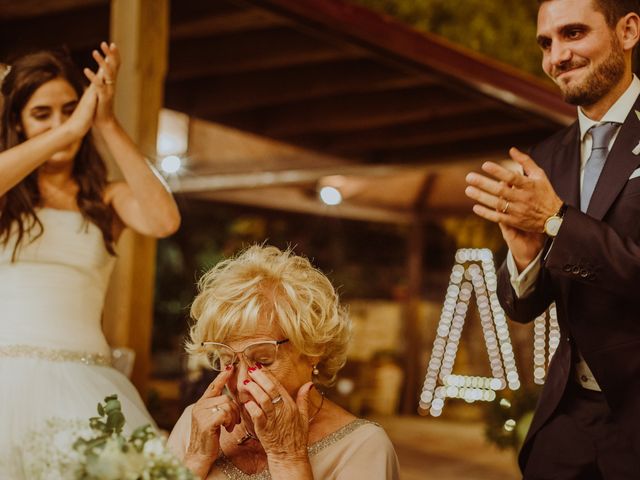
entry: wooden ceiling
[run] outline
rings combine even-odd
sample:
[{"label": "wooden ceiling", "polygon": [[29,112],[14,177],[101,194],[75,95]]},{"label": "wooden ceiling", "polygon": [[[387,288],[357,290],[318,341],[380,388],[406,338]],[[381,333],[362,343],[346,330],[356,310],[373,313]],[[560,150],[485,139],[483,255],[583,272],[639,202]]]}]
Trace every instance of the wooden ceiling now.
[{"label": "wooden ceiling", "polygon": [[[344,165],[361,167],[363,176],[370,166],[428,169],[432,177],[443,166],[490,158],[504,158],[510,146],[526,148],[572,121],[576,111],[562,102],[552,86],[541,80],[455,46],[435,36],[420,33],[391,19],[341,0],[174,0],[171,4],[169,66],[165,87],[165,106],[201,119],[333,158]],[[109,32],[109,2],[104,0],[0,0],[0,61],[5,61],[13,54],[36,48],[65,44],[80,64],[91,64],[90,52]],[[216,172],[215,145],[211,145],[209,158],[194,167],[192,174]],[[294,156],[279,169],[299,169]],[[379,175],[371,187],[380,190]],[[258,164],[244,171],[260,169]]]},{"label": "wooden ceiling", "polygon": [[575,115],[546,83],[491,61],[463,51],[435,37],[421,34],[392,20],[340,0],[192,0],[173,3],[169,71],[166,88],[166,106],[200,118],[287,143],[362,163],[420,163],[504,154],[512,144],[525,147],[549,135]]}]

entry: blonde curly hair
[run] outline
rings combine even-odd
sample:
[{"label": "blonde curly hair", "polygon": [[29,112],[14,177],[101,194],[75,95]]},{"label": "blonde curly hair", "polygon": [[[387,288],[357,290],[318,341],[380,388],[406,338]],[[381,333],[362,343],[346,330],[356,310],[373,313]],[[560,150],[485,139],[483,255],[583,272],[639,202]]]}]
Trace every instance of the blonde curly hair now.
[{"label": "blonde curly hair", "polygon": [[205,341],[225,342],[229,337],[250,334],[261,319],[277,326],[299,352],[309,357],[318,357],[316,383],[329,385],[335,380],[337,373],[345,364],[348,344],[351,334],[351,322],[344,307],[340,305],[338,295],[328,278],[305,258],[296,255],[290,250],[283,251],[273,246],[253,245],[233,258],[222,261],[203,275],[198,284],[199,292],[191,306],[191,316],[195,322],[192,326],[186,348],[191,355],[202,356],[201,343]]}]

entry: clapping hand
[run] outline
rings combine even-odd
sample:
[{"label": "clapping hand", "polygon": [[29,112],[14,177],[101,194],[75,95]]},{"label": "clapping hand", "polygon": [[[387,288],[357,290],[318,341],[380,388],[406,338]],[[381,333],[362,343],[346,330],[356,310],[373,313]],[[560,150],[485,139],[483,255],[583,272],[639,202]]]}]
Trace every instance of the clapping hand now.
[{"label": "clapping hand", "polygon": [[114,105],[115,85],[120,64],[120,56],[118,48],[114,43],[109,44],[102,42],[100,46],[101,52],[97,50],[92,51],[92,55],[99,67],[95,73],[89,68],[84,68],[84,73],[94,87],[98,97],[98,103],[95,118],[95,124],[98,128],[114,120]]},{"label": "clapping hand", "polygon": [[95,86],[91,85],[84,92],[72,114],[64,125],[64,128],[68,128],[72,133],[73,137],[77,139],[82,138],[90,129],[94,119],[97,103],[97,94]]},{"label": "clapping hand", "polygon": [[530,263],[543,247],[545,237],[543,231],[545,221],[560,209],[562,201],[555,192],[544,171],[527,155],[513,147],[509,152],[513,160],[522,167],[523,173],[515,172],[493,162],[485,162],[481,169],[492,177],[470,172],[466,178],[468,185],[464,193],[478,203],[473,208],[474,213],[488,220],[499,224],[504,238],[509,247],[520,270]]}]

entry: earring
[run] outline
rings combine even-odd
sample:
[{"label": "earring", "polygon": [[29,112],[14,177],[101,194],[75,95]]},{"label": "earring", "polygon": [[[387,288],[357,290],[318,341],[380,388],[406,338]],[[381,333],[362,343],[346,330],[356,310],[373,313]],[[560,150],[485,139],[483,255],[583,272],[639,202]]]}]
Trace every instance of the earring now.
[{"label": "earring", "polygon": [[313,365],[312,374],[317,376],[320,373],[317,367],[317,365]]}]

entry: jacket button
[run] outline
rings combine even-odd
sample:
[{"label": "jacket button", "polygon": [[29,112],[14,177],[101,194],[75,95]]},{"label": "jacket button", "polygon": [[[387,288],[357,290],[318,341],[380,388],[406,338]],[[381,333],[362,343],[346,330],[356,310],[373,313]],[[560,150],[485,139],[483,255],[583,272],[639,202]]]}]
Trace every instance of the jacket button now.
[{"label": "jacket button", "polygon": [[587,278],[589,274],[590,273],[583,269],[580,272],[580,276],[583,278]]},{"label": "jacket button", "polygon": [[572,273],[572,274],[576,275],[580,274],[580,268],[578,266],[574,266],[571,271]]},{"label": "jacket button", "polygon": [[572,267],[573,266],[569,264],[565,264],[563,267],[563,271],[568,273],[569,272],[571,271]]}]

